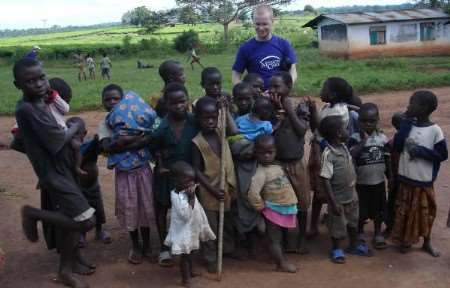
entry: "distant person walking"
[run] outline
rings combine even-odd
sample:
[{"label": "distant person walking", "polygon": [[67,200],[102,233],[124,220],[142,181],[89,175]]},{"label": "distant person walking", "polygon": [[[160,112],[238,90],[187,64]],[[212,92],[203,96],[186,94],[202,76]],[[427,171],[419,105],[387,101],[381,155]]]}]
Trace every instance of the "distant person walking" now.
[{"label": "distant person walking", "polygon": [[104,81],[107,77],[108,80],[110,80],[110,69],[112,68],[112,64],[110,59],[109,58],[106,53],[103,53],[103,57],[100,62],[101,72],[102,78]]},{"label": "distant person walking", "polygon": [[204,67],[200,62],[200,58],[197,54],[194,46],[192,46],[189,52],[189,59],[191,59],[190,65],[191,65],[192,70],[194,70],[194,63],[197,63],[203,70],[204,68]]},{"label": "distant person walking", "polygon": [[235,62],[232,68],[232,81],[234,85],[240,82],[244,71],[248,73],[255,73],[260,75],[264,81],[264,90],[268,89],[270,78],[278,72],[282,71],[286,71],[290,73],[294,83],[297,78],[297,74],[296,65],[297,59],[295,51],[288,41],[272,34],[273,16],[273,11],[271,7],[267,5],[261,5],[256,8],[253,13],[253,22],[257,36],[245,42],[239,49],[236,56]]},{"label": "distant person walking", "polygon": [[31,47],[33,48],[23,57],[26,58],[36,60],[38,60],[38,56],[39,52],[41,49],[40,47],[35,45],[35,46]]},{"label": "distant person walking", "polygon": [[75,64],[78,69],[78,78],[80,82],[81,82],[83,78],[86,82],[87,78],[85,70],[86,62],[85,56],[81,53],[77,54],[74,55],[74,56],[76,60],[76,64]]},{"label": "distant person walking", "polygon": [[88,67],[89,74],[89,78],[92,80],[95,80],[96,76],[95,74],[96,66],[95,60],[93,58],[89,53],[86,58],[86,63]]}]

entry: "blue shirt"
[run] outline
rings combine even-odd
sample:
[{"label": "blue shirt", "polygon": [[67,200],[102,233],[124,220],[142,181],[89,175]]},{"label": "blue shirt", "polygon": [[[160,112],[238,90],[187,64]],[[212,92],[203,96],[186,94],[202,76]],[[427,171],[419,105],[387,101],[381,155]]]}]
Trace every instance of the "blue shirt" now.
[{"label": "blue shirt", "polygon": [[242,74],[246,69],[248,73],[257,73],[263,78],[265,90],[268,88],[270,79],[275,73],[280,71],[280,66],[283,59],[289,58],[292,64],[297,63],[297,59],[295,51],[288,41],[277,36],[273,36],[269,41],[258,41],[254,38],[250,39],[241,46],[238,51],[235,62],[231,69]]},{"label": "blue shirt", "polygon": [[272,134],[273,129],[270,121],[266,121],[258,120],[254,121],[250,119],[250,114],[246,114],[237,118],[235,121],[238,129],[240,133],[244,135],[245,138],[251,141],[255,140],[259,136],[265,134]]}]

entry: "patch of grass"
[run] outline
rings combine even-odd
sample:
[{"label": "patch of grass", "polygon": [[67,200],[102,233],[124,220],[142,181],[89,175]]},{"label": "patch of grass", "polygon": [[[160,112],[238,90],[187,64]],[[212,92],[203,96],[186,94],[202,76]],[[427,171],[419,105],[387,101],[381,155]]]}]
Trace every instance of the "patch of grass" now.
[{"label": "patch of grass", "polygon": [[[422,87],[432,87],[450,85],[450,73],[441,70],[431,71],[423,68],[431,64],[443,67],[450,67],[450,57],[385,58],[364,60],[356,60],[334,59],[322,56],[317,49],[307,48],[297,48],[299,63],[299,79],[294,88],[294,92],[298,95],[317,95],[326,77],[337,76],[342,77],[349,81],[359,94],[371,92],[390,90],[412,89]],[[159,94],[163,84],[156,69],[163,60],[170,58],[175,58],[184,64],[187,77],[187,88],[192,99],[202,96],[203,92],[200,86],[200,75],[201,69],[196,65],[194,72],[188,66],[185,55],[177,54],[172,57],[163,57],[143,58],[146,62],[155,66],[155,68],[142,70],[136,69],[136,58],[113,58],[112,81],[99,80],[78,82],[77,77],[77,70],[70,61],[48,61],[44,63],[45,69],[49,77],[62,77],[71,85],[74,95],[71,105],[72,111],[101,108],[100,93],[103,87],[111,82],[119,84],[126,90],[132,89],[146,99],[150,96]],[[15,104],[20,97],[20,92],[14,86],[12,82],[11,65],[0,64],[0,90],[2,94],[0,98],[0,114],[12,114],[15,108]],[[231,67],[234,61],[236,50],[230,49],[221,54],[215,55],[202,55],[202,63],[206,66],[217,66],[223,74],[223,89],[231,92]]]}]

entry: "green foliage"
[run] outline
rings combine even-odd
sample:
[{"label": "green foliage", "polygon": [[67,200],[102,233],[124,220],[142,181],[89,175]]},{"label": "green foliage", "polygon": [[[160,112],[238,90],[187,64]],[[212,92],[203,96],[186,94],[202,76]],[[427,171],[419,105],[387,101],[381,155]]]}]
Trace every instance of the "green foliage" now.
[{"label": "green foliage", "polygon": [[188,24],[193,25],[200,21],[200,16],[197,11],[190,6],[186,6],[181,9],[179,17],[179,21],[185,24]]},{"label": "green foliage", "polygon": [[188,30],[190,31],[184,32],[178,36],[174,39],[174,47],[178,52],[183,53],[187,51],[192,47],[197,46],[199,42],[199,37],[198,33],[193,30]]}]

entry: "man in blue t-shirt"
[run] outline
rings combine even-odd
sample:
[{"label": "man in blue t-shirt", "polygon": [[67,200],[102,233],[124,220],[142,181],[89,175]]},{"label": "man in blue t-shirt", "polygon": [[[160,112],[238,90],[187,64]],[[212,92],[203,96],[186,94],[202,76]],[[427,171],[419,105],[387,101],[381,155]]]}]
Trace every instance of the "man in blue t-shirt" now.
[{"label": "man in blue t-shirt", "polygon": [[233,84],[241,83],[241,77],[245,70],[249,73],[257,73],[263,78],[265,90],[268,88],[270,78],[277,72],[284,70],[289,71],[292,77],[294,82],[297,78],[297,74],[296,67],[297,59],[295,51],[288,41],[272,34],[273,16],[273,12],[271,7],[267,5],[261,5],[256,8],[253,15],[253,21],[255,26],[256,36],[246,42],[240,47],[234,64],[232,68],[232,80]]}]

